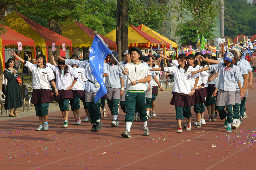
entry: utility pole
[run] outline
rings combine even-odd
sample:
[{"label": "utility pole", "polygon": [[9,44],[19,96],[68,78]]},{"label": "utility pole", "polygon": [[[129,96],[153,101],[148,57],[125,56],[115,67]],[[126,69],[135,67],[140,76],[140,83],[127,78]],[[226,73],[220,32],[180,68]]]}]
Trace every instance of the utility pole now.
[{"label": "utility pole", "polygon": [[220,0],[220,24],[221,36],[223,39],[224,35],[224,0]]},{"label": "utility pole", "polygon": [[119,60],[121,60],[121,55],[127,50],[128,46],[128,6],[129,0],[117,0],[117,20],[116,35],[117,51],[119,55]]}]

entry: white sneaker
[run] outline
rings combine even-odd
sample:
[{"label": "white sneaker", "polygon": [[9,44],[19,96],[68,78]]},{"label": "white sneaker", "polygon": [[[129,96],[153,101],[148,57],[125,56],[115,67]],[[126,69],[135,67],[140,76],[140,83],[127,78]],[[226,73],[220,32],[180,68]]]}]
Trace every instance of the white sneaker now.
[{"label": "white sneaker", "polygon": [[177,133],[182,133],[182,128],[178,128]]},{"label": "white sneaker", "polygon": [[206,123],[205,119],[201,119],[201,125],[206,125]]},{"label": "white sneaker", "polygon": [[240,119],[238,119],[236,124],[237,126],[238,129],[239,127],[241,124],[241,123]]},{"label": "white sneaker", "polygon": [[245,111],[244,114],[243,119],[247,119],[247,115]]},{"label": "white sneaker", "polygon": [[84,122],[88,122],[89,121],[89,117],[87,115],[86,118],[85,117]]},{"label": "white sneaker", "polygon": [[238,119],[233,119],[232,126],[231,124],[232,129],[237,129],[237,123]]},{"label": "white sneaker", "polygon": [[118,127],[119,125],[119,121],[117,120],[113,120],[111,124],[112,127]]},{"label": "white sneaker", "polygon": [[197,128],[201,128],[201,122],[196,122],[196,126]]},{"label": "white sneaker", "polygon": [[68,122],[64,122],[63,126],[64,128],[68,127]]},{"label": "white sneaker", "polygon": [[191,130],[191,123],[188,123],[186,127],[186,130]]},{"label": "white sneaker", "polygon": [[44,129],[43,125],[41,125],[35,130],[40,131],[42,131]]},{"label": "white sneaker", "polygon": [[107,111],[105,107],[103,110],[103,116],[106,117],[107,117]]},{"label": "white sneaker", "polygon": [[44,131],[48,131],[49,127],[48,123],[43,125],[43,129]]},{"label": "white sneaker", "polygon": [[143,129],[144,133],[143,136],[149,136],[149,131],[148,127],[146,127]]},{"label": "white sneaker", "polygon": [[152,114],[152,117],[156,117],[156,113],[154,111]]},{"label": "white sneaker", "polygon": [[79,118],[78,117],[74,124],[75,125],[80,125],[81,123],[81,119]]}]

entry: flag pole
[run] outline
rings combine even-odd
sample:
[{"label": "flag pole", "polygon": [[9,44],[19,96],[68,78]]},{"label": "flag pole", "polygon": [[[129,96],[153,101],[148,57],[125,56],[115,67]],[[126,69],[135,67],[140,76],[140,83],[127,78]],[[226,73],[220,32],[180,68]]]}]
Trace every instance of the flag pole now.
[{"label": "flag pole", "polygon": [[[124,68],[121,66],[120,62],[116,59],[112,53],[111,52],[111,56],[119,66],[123,71],[124,72],[125,72]],[[128,75],[126,73],[127,78],[132,82],[132,81]]]},{"label": "flag pole", "polygon": [[[124,69],[119,62],[114,56],[111,52],[111,56],[119,66],[123,71],[124,73],[125,71]],[[99,37],[104,43],[105,44],[104,40],[103,40],[97,32],[98,31],[95,31],[95,35]],[[128,75],[126,75],[128,79],[132,82],[132,81]]]}]

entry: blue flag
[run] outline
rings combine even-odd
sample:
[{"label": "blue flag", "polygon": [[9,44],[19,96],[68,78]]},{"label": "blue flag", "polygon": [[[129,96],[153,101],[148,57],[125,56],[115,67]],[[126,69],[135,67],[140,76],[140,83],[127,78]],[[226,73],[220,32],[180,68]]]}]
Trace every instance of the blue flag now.
[{"label": "blue flag", "polygon": [[89,61],[90,63],[93,76],[94,76],[100,85],[100,88],[97,93],[95,97],[95,103],[108,92],[105,85],[103,81],[103,74],[104,60],[107,56],[107,55],[112,53],[111,51],[104,42],[98,34],[96,34],[93,41],[92,45],[89,50]]}]

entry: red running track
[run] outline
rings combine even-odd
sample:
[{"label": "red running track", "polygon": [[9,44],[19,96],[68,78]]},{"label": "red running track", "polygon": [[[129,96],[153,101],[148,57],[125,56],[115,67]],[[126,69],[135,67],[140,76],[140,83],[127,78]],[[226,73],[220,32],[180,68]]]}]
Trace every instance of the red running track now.
[{"label": "red running track", "polygon": [[[193,125],[191,131],[184,130],[182,134],[176,134],[177,127],[174,107],[169,104],[171,97],[171,92],[166,92],[160,93],[157,99],[157,117],[149,119],[150,136],[146,137],[142,135],[142,122],[135,122],[131,129],[132,139],[121,138],[120,134],[124,131],[124,116],[121,112],[120,121],[120,126],[116,128],[110,126],[112,118],[110,115],[106,118],[102,120],[104,124],[102,130],[97,133],[90,132],[91,126],[89,123],[83,123],[79,126],[75,125],[70,125],[67,129],[62,128],[61,112],[50,113],[49,120],[50,131],[43,131],[39,132],[35,131],[38,125],[38,121],[36,116],[22,118],[18,118],[6,121],[0,121],[0,169],[16,170],[25,169],[45,170],[68,169],[234,169],[255,169],[254,164],[256,160],[256,124],[256,117],[254,109],[254,104],[256,100],[256,90],[254,89],[249,91],[249,96],[246,102],[248,118],[238,129],[227,135],[223,126],[223,121],[209,122],[200,129],[196,129]],[[70,113],[70,123],[74,121]]]}]

